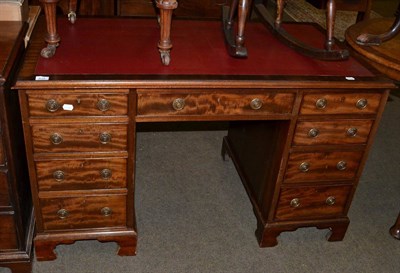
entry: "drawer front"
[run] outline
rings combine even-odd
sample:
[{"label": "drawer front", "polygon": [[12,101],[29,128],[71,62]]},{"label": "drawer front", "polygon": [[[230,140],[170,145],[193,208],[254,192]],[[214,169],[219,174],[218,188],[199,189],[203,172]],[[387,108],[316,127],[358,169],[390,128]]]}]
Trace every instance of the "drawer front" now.
[{"label": "drawer front", "polygon": [[336,121],[301,121],[297,123],[297,125],[293,141],[293,145],[330,145],[353,144],[366,144],[373,122],[372,120],[338,120]]},{"label": "drawer front", "polygon": [[126,226],[126,195],[116,195],[111,194],[107,195],[85,196],[50,198],[41,198],[40,200],[44,229],[48,230],[86,228],[119,227]]},{"label": "drawer front", "polygon": [[184,93],[152,93],[138,93],[138,107],[137,111],[139,116],[159,116],[194,115],[210,116],[219,115],[251,115],[280,114],[288,114],[292,112],[294,97],[294,93],[273,93],[269,94],[261,93],[248,94],[238,93],[217,93],[213,94],[191,93],[192,94]]},{"label": "drawer front", "polygon": [[276,219],[281,220],[309,219],[337,217],[344,215],[344,211],[352,186],[322,186],[318,187],[307,187],[283,188],[281,191],[276,214]]},{"label": "drawer front", "polygon": [[115,158],[113,159],[93,159],[71,160],[60,160],[42,161],[36,162],[36,171],[39,191],[72,190],[95,189],[122,188],[126,188],[126,169],[127,163],[125,158]]},{"label": "drawer front", "polygon": [[16,229],[13,215],[4,215],[0,214],[0,252],[15,249],[19,248],[18,247]]},{"label": "drawer front", "polygon": [[359,164],[363,154],[362,152],[318,152],[308,153],[296,152],[290,154],[285,175],[285,183],[313,181],[317,182],[329,180],[347,180],[354,179],[358,170]]},{"label": "drawer front", "polygon": [[37,125],[32,126],[33,144],[35,153],[58,152],[100,152],[123,151],[127,150],[127,124],[106,124],[87,123],[83,124],[57,124]]},{"label": "drawer front", "polygon": [[9,191],[8,178],[7,171],[0,171],[0,207],[6,206],[10,206],[11,204],[10,200]]},{"label": "drawer front", "polygon": [[91,94],[77,93],[48,93],[44,94],[28,93],[29,111],[30,116],[38,117],[41,116],[45,117],[66,116],[106,116],[127,115],[128,109],[128,94],[109,94],[95,93]]},{"label": "drawer front", "polygon": [[310,114],[376,114],[379,108],[381,97],[381,93],[351,93],[347,94],[334,93],[330,94],[322,93],[310,93],[304,95],[300,113],[305,115]]}]

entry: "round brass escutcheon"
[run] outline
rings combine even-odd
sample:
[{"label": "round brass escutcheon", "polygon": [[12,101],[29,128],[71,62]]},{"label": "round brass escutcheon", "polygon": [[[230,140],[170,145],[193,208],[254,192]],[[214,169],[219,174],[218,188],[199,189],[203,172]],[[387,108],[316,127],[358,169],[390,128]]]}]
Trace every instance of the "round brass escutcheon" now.
[{"label": "round brass escutcheon", "polygon": [[346,169],[347,167],[347,162],[345,161],[339,161],[336,166],[339,171],[342,171]]},{"label": "round brass escutcheon", "polygon": [[106,132],[102,132],[101,134],[100,132],[99,139],[102,144],[106,144],[110,142],[112,138],[110,133]]},{"label": "round brass escutcheon", "polygon": [[317,109],[322,109],[326,108],[328,102],[327,99],[323,98],[317,100],[315,105]]},{"label": "round brass escutcheon", "polygon": [[308,172],[310,167],[310,164],[307,162],[302,162],[299,166],[299,170],[302,172]]},{"label": "round brass escutcheon", "polygon": [[69,213],[66,209],[61,209],[57,211],[57,214],[60,219],[64,219],[68,217]]},{"label": "round brass escutcheon", "polygon": [[346,132],[346,135],[350,137],[355,137],[357,135],[358,129],[354,127],[351,127],[353,128],[349,128]]},{"label": "round brass escutcheon", "polygon": [[362,109],[366,108],[366,107],[368,104],[368,100],[363,98],[361,99],[360,99],[356,102],[356,106],[358,109]]},{"label": "round brass escutcheon", "polygon": [[300,202],[298,198],[295,198],[291,200],[290,205],[291,207],[296,208],[300,206]]},{"label": "round brass escutcheon", "polygon": [[112,213],[112,209],[108,207],[104,207],[101,209],[101,213],[103,216],[107,216],[106,217],[111,215]]},{"label": "round brass escutcheon", "polygon": [[102,179],[106,180],[110,179],[112,175],[112,171],[109,169],[104,169],[100,171],[100,175]]},{"label": "round brass escutcheon", "polygon": [[63,141],[63,136],[62,138],[61,134],[57,133],[54,133],[50,136],[50,140],[52,144],[57,145],[61,144]]},{"label": "round brass escutcheon", "polygon": [[315,128],[313,128],[309,130],[308,135],[310,138],[314,138],[318,136],[319,134],[319,130]]},{"label": "round brass escutcheon", "polygon": [[109,101],[105,99],[100,99],[97,103],[97,107],[100,111],[104,112],[110,109],[111,105]]},{"label": "round brass escutcheon", "polygon": [[173,109],[177,111],[184,109],[185,105],[185,100],[181,98],[178,98],[174,100],[172,104]]},{"label": "round brass escutcheon", "polygon": [[55,112],[60,108],[60,104],[54,99],[51,99],[46,102],[46,109],[50,112]]},{"label": "round brass escutcheon", "polygon": [[258,110],[262,107],[263,103],[261,99],[257,98],[253,98],[255,99],[252,99],[250,103],[250,107],[254,110]]},{"label": "round brass escutcheon", "polygon": [[336,200],[334,196],[329,196],[326,200],[326,204],[330,206],[334,205],[336,202]]},{"label": "round brass escutcheon", "polygon": [[58,170],[53,172],[53,177],[56,181],[60,182],[64,180],[65,176],[64,172],[62,170]]}]

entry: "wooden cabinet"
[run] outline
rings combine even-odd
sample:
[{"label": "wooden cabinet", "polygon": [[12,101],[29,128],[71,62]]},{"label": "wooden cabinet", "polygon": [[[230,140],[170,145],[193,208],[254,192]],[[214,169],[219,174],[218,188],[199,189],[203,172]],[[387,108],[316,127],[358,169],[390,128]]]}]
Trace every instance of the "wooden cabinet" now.
[{"label": "wooden cabinet", "polygon": [[28,175],[27,174],[27,165],[24,148],[23,134],[17,94],[11,90],[16,71],[19,65],[24,49],[23,39],[27,28],[26,24],[19,22],[0,22],[0,31],[1,35],[0,44],[0,160],[0,267],[9,267],[13,273],[26,273],[31,272],[32,250],[32,244],[34,229],[34,221]]}]

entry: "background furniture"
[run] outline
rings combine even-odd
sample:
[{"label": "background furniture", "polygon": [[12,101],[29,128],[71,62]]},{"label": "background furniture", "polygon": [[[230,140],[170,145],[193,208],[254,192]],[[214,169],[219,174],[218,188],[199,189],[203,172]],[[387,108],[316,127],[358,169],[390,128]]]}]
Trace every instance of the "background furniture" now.
[{"label": "background furniture", "polygon": [[10,90],[15,78],[16,71],[19,66],[24,48],[24,38],[27,28],[27,24],[19,21],[0,21],[0,28],[1,37],[0,42],[0,267],[9,267],[13,273],[26,273],[31,272],[32,250],[32,244],[34,229],[34,220],[27,168],[20,112],[17,94]]}]

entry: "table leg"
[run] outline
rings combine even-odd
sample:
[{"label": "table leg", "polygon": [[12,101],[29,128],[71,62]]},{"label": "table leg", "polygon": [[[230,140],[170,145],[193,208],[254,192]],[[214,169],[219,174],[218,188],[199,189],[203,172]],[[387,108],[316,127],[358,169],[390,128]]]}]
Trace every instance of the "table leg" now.
[{"label": "table leg", "polygon": [[173,10],[177,8],[178,4],[177,0],[156,0],[156,5],[160,10],[160,16],[159,20],[160,26],[160,40],[158,44],[161,60],[164,65],[169,65],[170,61],[170,51],[172,47],[170,36],[172,17]]},{"label": "table leg", "polygon": [[40,1],[43,5],[44,10],[46,19],[47,29],[47,33],[45,37],[45,41],[47,42],[47,47],[43,48],[41,52],[41,56],[45,58],[50,58],[55,54],[56,48],[59,44],[60,40],[60,36],[57,32],[56,17],[56,11],[57,3],[61,0],[40,0]]}]

